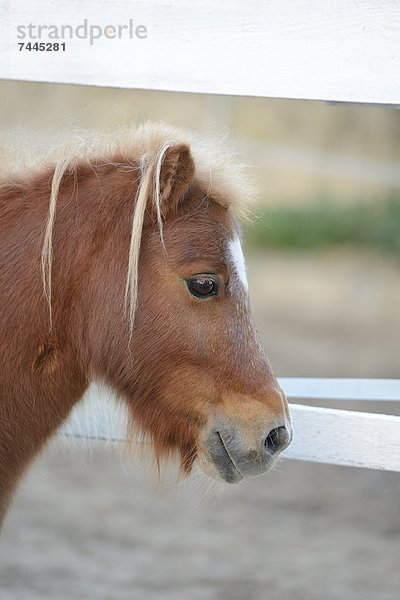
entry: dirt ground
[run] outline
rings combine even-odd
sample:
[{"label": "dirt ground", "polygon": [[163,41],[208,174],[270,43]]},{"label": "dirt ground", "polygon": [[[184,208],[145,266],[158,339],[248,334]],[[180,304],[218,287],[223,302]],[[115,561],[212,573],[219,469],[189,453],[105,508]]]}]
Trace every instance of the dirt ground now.
[{"label": "dirt ground", "polygon": [[[206,489],[199,481],[182,494],[171,484],[157,490],[138,460],[124,460],[100,446],[65,450],[55,446],[40,459],[24,482],[6,522],[0,544],[0,600],[64,600],[77,599],[126,600],[399,600],[400,588],[400,474],[286,461],[270,474],[253,479],[228,490],[222,497],[204,496]],[[350,250],[336,252],[257,255],[249,261],[250,288],[258,326],[277,376],[312,376],[399,377],[400,303],[400,264],[392,259]],[[391,405],[380,405],[376,409],[392,411]]]}]

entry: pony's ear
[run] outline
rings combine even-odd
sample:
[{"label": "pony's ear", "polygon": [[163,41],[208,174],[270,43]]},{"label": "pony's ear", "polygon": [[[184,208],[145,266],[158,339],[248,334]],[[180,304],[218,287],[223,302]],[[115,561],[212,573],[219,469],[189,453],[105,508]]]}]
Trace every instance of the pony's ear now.
[{"label": "pony's ear", "polygon": [[195,169],[195,165],[188,145],[182,143],[168,146],[163,155],[157,170],[158,188],[159,199],[161,211],[165,219],[172,214],[176,213],[180,202],[186,193],[194,178]]}]

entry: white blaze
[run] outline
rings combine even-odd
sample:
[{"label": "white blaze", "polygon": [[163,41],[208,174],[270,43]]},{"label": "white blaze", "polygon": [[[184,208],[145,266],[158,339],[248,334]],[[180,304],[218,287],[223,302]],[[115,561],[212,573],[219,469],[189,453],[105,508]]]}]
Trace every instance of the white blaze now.
[{"label": "white blaze", "polygon": [[229,242],[229,250],[233,264],[234,264],[236,273],[243,286],[246,291],[248,290],[248,284],[246,272],[245,261],[239,237],[235,235],[235,238]]}]

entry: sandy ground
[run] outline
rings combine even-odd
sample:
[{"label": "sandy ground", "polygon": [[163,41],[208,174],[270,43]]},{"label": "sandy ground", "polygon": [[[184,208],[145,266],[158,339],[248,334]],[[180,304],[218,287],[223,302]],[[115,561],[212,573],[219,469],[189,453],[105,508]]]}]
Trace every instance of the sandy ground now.
[{"label": "sandy ground", "polygon": [[[156,490],[145,469],[134,460],[124,460],[100,446],[64,451],[57,447],[46,453],[30,472],[7,519],[0,544],[0,600],[62,600],[66,599],[153,600],[338,600],[397,600],[400,596],[400,476],[396,474],[289,461],[281,463],[272,474],[255,478],[229,490],[221,498],[203,497],[206,489],[198,482],[181,495],[172,484]],[[260,332],[278,375],[399,377],[400,290],[400,265],[390,259],[346,251],[315,254],[274,254],[251,258],[249,269],[253,303]],[[377,409],[391,411],[391,407],[380,405]]]}]

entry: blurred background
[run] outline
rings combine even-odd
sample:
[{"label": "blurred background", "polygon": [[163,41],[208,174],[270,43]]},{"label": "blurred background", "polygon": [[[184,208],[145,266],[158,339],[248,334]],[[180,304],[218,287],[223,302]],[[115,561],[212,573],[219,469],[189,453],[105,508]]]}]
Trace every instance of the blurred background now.
[{"label": "blurred background", "polygon": [[[272,474],[251,480],[216,497],[198,482],[183,493],[173,482],[157,485],[139,459],[122,457],[100,445],[64,448],[55,443],[29,473],[8,516],[0,544],[0,598],[6,600],[56,599],[209,600],[287,600],[398,600],[400,591],[400,478],[397,474],[298,462],[282,462]],[[105,132],[150,119],[234,137],[260,188],[256,218],[244,228],[251,298],[259,331],[277,376],[400,378],[400,112],[395,108],[153,92],[2,81],[0,85],[0,130],[17,144],[50,144],[81,127]],[[382,403],[367,407],[353,403],[343,407],[394,413],[396,407]]]}]

